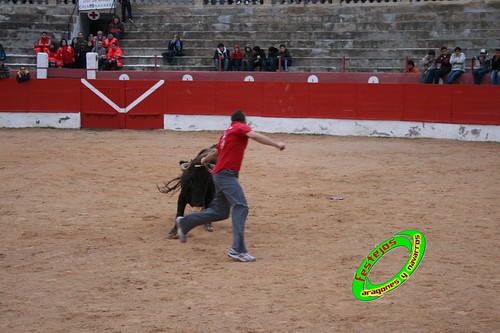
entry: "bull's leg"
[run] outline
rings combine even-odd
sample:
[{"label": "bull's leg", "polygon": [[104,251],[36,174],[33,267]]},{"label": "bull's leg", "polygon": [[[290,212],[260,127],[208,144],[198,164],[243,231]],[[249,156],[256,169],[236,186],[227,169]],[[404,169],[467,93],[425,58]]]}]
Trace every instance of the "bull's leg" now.
[{"label": "bull's leg", "polygon": [[[185,198],[186,195],[181,191],[181,192],[178,198],[176,218],[180,216],[184,216],[185,208],[187,204],[187,202]],[[174,219],[173,227],[167,236],[167,239],[173,239],[177,238],[177,228],[176,219]]]},{"label": "bull's leg", "polygon": [[175,218],[174,220],[174,226],[168,234],[167,237],[167,239],[173,239],[177,238],[177,226],[175,222]]},{"label": "bull's leg", "polygon": [[204,225],[204,230],[209,232],[213,232],[213,227],[211,222],[208,223]]}]

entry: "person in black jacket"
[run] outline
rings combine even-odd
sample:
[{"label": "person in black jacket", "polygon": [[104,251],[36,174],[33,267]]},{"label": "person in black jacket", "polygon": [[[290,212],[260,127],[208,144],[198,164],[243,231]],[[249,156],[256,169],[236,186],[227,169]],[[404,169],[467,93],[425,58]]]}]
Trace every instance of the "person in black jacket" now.
[{"label": "person in black jacket", "polygon": [[223,43],[219,43],[213,57],[214,61],[215,72],[216,71],[229,71],[230,57],[229,51],[226,49]]},{"label": "person in black jacket", "polygon": [[260,67],[260,71],[268,71],[268,63],[265,52],[266,51],[262,50],[259,46],[255,46],[253,47],[254,59],[254,68],[256,67]]}]

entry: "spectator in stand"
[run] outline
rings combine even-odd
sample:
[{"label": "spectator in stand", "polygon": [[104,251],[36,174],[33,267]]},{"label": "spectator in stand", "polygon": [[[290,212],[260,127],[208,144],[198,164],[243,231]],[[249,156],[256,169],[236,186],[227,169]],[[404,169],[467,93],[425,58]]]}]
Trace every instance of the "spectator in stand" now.
[{"label": "spectator in stand", "polygon": [[267,57],[269,64],[269,71],[274,72],[276,72],[278,69],[278,62],[279,51],[276,47],[272,46],[268,48],[268,53]]},{"label": "spectator in stand", "polygon": [[115,15],[112,20],[108,27],[108,34],[112,33],[114,37],[118,39],[122,39],[124,38],[125,28],[123,22],[121,22],[119,16]]},{"label": "spectator in stand", "polygon": [[98,41],[104,41],[105,37],[103,33],[103,31],[97,31],[97,35],[92,37],[92,42],[94,48],[96,46]]},{"label": "spectator in stand", "polygon": [[123,68],[123,61],[124,55],[118,44],[120,43],[113,43],[108,51],[106,58],[106,60],[104,63],[104,69],[107,70],[118,70]]},{"label": "spectator in stand", "polygon": [[225,47],[223,43],[219,43],[216,50],[215,50],[213,58],[214,60],[215,71],[219,71],[219,65],[220,67],[220,71],[228,71],[229,69],[230,60],[230,56],[229,52]]},{"label": "spectator in stand", "polygon": [[1,61],[5,61],[6,59],[6,54],[3,48],[3,46],[4,45],[0,44],[0,59]]},{"label": "spectator in stand", "polygon": [[5,66],[3,61],[1,59],[0,62],[0,79],[10,78],[10,72],[9,68]]},{"label": "spectator in stand", "polygon": [[482,78],[483,78],[485,74],[489,73],[490,69],[491,60],[490,57],[485,49],[481,49],[479,55],[473,57],[474,63],[473,76],[474,80],[474,84],[479,85],[481,84]]},{"label": "spectator in stand", "polygon": [[266,51],[262,50],[259,46],[255,46],[253,47],[254,59],[253,64],[254,68],[256,67],[260,67],[260,71],[268,71],[268,64],[265,52]]},{"label": "spectator in stand", "polygon": [[42,34],[41,38],[36,41],[34,45],[34,49],[36,53],[44,52],[47,53],[49,47],[52,42],[52,41],[48,36],[46,32],[42,32]]},{"label": "spectator in stand", "polygon": [[500,48],[497,48],[494,55],[491,60],[490,85],[500,85]]},{"label": "spectator in stand", "polygon": [[456,47],[453,54],[451,55],[450,62],[452,69],[448,75],[448,84],[453,84],[455,80],[459,78],[465,71],[465,64],[466,58],[465,54],[461,52],[461,48],[460,47]]},{"label": "spectator in stand", "polygon": [[281,64],[284,69],[285,73],[289,71],[288,67],[292,65],[292,58],[291,54],[284,44],[281,44],[280,47],[279,55],[281,58]]},{"label": "spectator in stand", "polygon": [[434,75],[434,78],[433,83],[435,84],[439,84],[439,79],[440,79],[447,75],[451,70],[451,66],[449,62],[450,60],[451,55],[447,51],[447,47],[443,46],[441,49],[441,55],[437,58],[436,65],[436,71]]},{"label": "spectator in stand", "polygon": [[420,73],[420,72],[416,66],[413,60],[408,60],[407,65],[403,73]]},{"label": "spectator in stand", "polygon": [[436,65],[435,52],[434,50],[430,50],[426,56],[422,59],[422,62],[423,70],[421,74],[421,83],[433,83],[436,70]]},{"label": "spectator in stand", "polygon": [[242,63],[243,55],[243,54],[238,44],[233,45],[233,51],[230,56],[230,62],[231,70],[234,71],[240,71]]},{"label": "spectator in stand", "polygon": [[128,13],[129,22],[134,23],[132,13],[131,0],[121,0],[121,6],[122,18],[122,22],[126,22],[126,10]]},{"label": "spectator in stand", "polygon": [[97,41],[97,45],[92,49],[92,52],[97,53],[98,67],[100,69],[102,69],[104,67],[106,60],[107,52],[105,48],[103,46],[103,41]]},{"label": "spectator in stand", "polygon": [[243,54],[241,71],[253,71],[254,67],[253,65],[254,63],[254,56],[253,51],[250,45],[248,43],[245,47]]},{"label": "spectator in stand", "polygon": [[115,43],[118,43],[118,39],[115,38],[112,33],[109,33],[107,39],[106,37],[103,42],[103,46],[108,52],[109,50],[111,45]]},{"label": "spectator in stand", "polygon": [[31,79],[31,75],[29,71],[23,66],[21,66],[16,76],[16,80],[20,83],[27,81]]},{"label": "spectator in stand", "polygon": [[65,68],[74,68],[75,66],[75,52],[72,46],[68,45],[66,39],[62,39],[58,51],[62,60],[64,69]]},{"label": "spectator in stand", "polygon": [[49,68],[59,68],[63,66],[62,55],[58,52],[58,48],[56,47],[55,43],[52,42],[49,46],[48,51],[48,56]]},{"label": "spectator in stand", "polygon": [[162,53],[162,57],[170,64],[172,64],[174,55],[175,56],[182,56],[184,55],[182,51],[183,49],[183,44],[178,34],[174,34],[173,38],[169,40],[167,47],[167,51],[166,51]]}]

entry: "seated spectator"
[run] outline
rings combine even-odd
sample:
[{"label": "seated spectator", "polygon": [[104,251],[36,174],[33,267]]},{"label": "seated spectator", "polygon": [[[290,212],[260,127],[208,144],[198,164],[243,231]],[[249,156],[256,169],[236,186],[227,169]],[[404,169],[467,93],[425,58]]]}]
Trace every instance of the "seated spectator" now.
[{"label": "seated spectator", "polygon": [[183,44],[178,34],[174,34],[173,38],[169,40],[167,47],[167,51],[166,51],[162,53],[162,57],[170,64],[172,64],[174,55],[175,56],[183,56]]},{"label": "seated spectator", "polygon": [[430,50],[426,56],[422,59],[422,65],[423,70],[421,74],[421,83],[433,83],[436,70],[436,65],[435,52],[434,50]]},{"label": "seated spectator", "polygon": [[107,52],[105,48],[103,46],[103,41],[97,41],[97,45],[93,48],[91,52],[96,53],[97,53],[98,68],[101,69],[103,69],[106,61]]},{"label": "seated spectator", "polygon": [[215,71],[227,71],[229,70],[230,58],[229,52],[225,47],[223,43],[219,43],[216,50],[215,50],[213,58],[214,59],[214,63]]},{"label": "seated spectator", "polygon": [[42,34],[41,38],[36,41],[34,45],[34,49],[36,53],[38,53],[43,52],[48,53],[48,49],[50,45],[52,42],[50,38],[48,36],[46,32],[42,32]]},{"label": "seated spectator", "polygon": [[278,69],[278,62],[279,50],[273,46],[272,46],[268,48],[268,53],[267,57],[269,64],[269,70],[272,72],[276,72]]},{"label": "seated spectator", "polygon": [[490,85],[500,85],[500,48],[497,48],[494,55],[491,60]]},{"label": "seated spectator", "polygon": [[292,65],[292,57],[289,51],[284,44],[281,44],[280,46],[279,55],[281,59],[281,64],[284,69],[285,73],[289,71],[288,67]]},{"label": "seated spectator", "polygon": [[416,66],[413,60],[408,60],[407,65],[403,73],[420,73],[420,72]]},{"label": "seated spectator", "polygon": [[433,83],[435,84],[439,84],[439,80],[448,74],[451,70],[451,66],[449,62],[451,56],[452,55],[447,52],[447,47],[443,46],[441,49],[441,55],[437,58],[436,63],[436,70],[434,76]]},{"label": "seated spectator", "polygon": [[268,64],[265,52],[259,46],[255,46],[253,47],[254,59],[253,64],[254,68],[256,67],[260,67],[260,71],[268,71]]},{"label": "seated spectator", "polygon": [[104,66],[103,66],[105,70],[118,70],[123,68],[123,61],[124,55],[122,51],[118,45],[120,43],[113,43],[106,56],[106,61],[104,62]]},{"label": "seated spectator", "polygon": [[115,15],[113,18],[112,22],[108,25],[108,34],[111,33],[114,37],[118,39],[122,39],[124,38],[125,28],[123,22],[121,22],[119,16]]},{"label": "seated spectator", "polygon": [[62,58],[63,67],[66,68],[74,68],[76,60],[75,59],[75,52],[72,46],[68,45],[66,39],[62,39],[61,42],[58,52],[59,53],[61,58]]},{"label": "seated spectator", "polygon": [[52,42],[49,46],[48,51],[48,56],[49,68],[59,68],[63,66],[62,54],[59,53],[55,43]]},{"label": "seated spectator", "polygon": [[490,57],[485,49],[481,49],[479,55],[473,57],[474,63],[474,68],[473,72],[474,84],[479,85],[481,84],[482,78],[483,78],[485,74],[489,73],[491,60]]},{"label": "seated spectator", "polygon": [[253,65],[254,63],[254,54],[252,49],[250,45],[248,43],[245,47],[243,54],[241,70],[244,71],[253,71],[254,67]]},{"label": "seated spectator", "polygon": [[103,42],[103,46],[108,52],[110,48],[110,46],[114,43],[118,43],[118,39],[115,38],[112,33],[109,33],[107,37],[107,39],[106,37]]},{"label": "seated spectator", "polygon": [[31,75],[29,71],[23,66],[21,66],[16,76],[16,80],[20,83],[27,81],[31,79]]},{"label": "seated spectator", "polygon": [[10,78],[10,72],[9,68],[5,66],[2,60],[0,60],[0,79]]},{"label": "seated spectator", "polygon": [[100,29],[98,32],[97,30],[97,35],[92,37],[92,42],[94,48],[96,46],[98,41],[104,41],[105,37],[102,30],[101,32]]},{"label": "seated spectator", "polygon": [[465,54],[461,52],[461,48],[460,47],[456,47],[453,54],[451,55],[450,62],[452,69],[448,75],[448,84],[453,84],[455,80],[459,78],[465,71],[465,63],[466,59]]},{"label": "seated spectator", "polygon": [[0,59],[1,61],[5,61],[6,59],[6,54],[3,48],[3,46],[4,45],[0,44]]},{"label": "seated spectator", "polygon": [[233,47],[233,51],[230,56],[230,62],[231,70],[234,71],[240,71],[242,63],[243,54],[240,49],[239,45],[235,44]]}]

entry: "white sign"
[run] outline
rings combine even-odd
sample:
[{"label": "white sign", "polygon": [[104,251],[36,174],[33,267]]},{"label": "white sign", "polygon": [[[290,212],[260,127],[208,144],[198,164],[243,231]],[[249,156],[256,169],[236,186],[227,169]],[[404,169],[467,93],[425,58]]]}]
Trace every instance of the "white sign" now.
[{"label": "white sign", "polygon": [[105,9],[114,8],[116,3],[116,0],[79,0],[79,10],[82,11],[90,10]]}]

